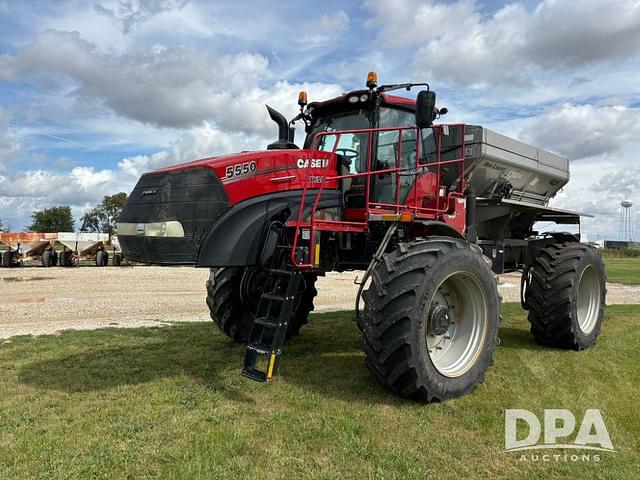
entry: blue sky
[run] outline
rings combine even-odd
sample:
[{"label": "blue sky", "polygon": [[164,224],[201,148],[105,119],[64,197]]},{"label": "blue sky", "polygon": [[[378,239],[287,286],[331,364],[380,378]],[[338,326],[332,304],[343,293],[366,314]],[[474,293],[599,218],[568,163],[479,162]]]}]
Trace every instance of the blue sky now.
[{"label": "blue sky", "polygon": [[276,131],[263,108],[266,102],[291,116],[296,110],[296,91],[306,88],[312,99],[322,99],[362,85],[368,70],[375,69],[383,82],[428,81],[450,111],[448,120],[481,124],[572,158],[572,183],[554,200],[554,205],[595,214],[595,219],[585,221],[583,231],[591,239],[617,237],[618,204],[623,198],[639,202],[640,168],[637,155],[640,145],[640,3],[636,0],[599,1],[587,0],[528,0],[523,2],[406,0],[236,2],[183,0],[0,1],[0,221],[18,231],[28,224],[32,210],[59,204],[70,204],[77,218],[107,194],[130,190],[140,174],[148,169],[210,155],[265,147]]}]

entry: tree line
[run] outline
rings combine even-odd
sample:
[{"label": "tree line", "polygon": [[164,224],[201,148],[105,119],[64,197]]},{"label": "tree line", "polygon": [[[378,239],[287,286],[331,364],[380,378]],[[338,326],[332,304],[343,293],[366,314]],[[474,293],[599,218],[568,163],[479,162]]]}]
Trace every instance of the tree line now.
[{"label": "tree line", "polygon": [[[81,232],[100,233],[105,233],[114,234],[116,228],[117,220],[123,208],[127,198],[127,193],[121,192],[114,195],[108,196],[104,196],[102,201],[94,208],[86,212],[81,219]],[[46,208],[38,211],[34,211],[31,216],[32,222],[26,229],[27,231],[43,233],[64,232],[71,232],[75,231],[75,221],[70,206],[54,206],[56,207]],[[0,231],[3,231],[3,226],[1,218],[0,221]]]}]

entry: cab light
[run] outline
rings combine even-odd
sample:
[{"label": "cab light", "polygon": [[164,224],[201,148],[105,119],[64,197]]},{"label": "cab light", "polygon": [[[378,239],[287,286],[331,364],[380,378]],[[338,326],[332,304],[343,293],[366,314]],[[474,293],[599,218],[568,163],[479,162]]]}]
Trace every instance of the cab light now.
[{"label": "cab light", "polygon": [[367,76],[366,86],[371,89],[375,88],[377,85],[377,73],[373,71],[370,71]]},{"label": "cab light", "polygon": [[300,91],[298,97],[298,105],[302,107],[306,106],[308,102],[307,101],[307,92],[305,91]]}]

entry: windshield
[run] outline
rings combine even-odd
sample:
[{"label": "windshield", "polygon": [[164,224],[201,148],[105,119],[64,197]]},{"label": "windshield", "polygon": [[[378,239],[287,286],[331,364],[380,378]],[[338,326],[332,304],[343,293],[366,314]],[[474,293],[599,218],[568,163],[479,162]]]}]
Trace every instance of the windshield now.
[{"label": "windshield", "polygon": [[[371,123],[369,111],[360,109],[349,111],[329,114],[321,117],[315,118],[311,130],[306,137],[305,148],[309,148],[314,136],[320,132],[325,132],[341,130],[357,130],[370,128]],[[320,144],[319,149],[322,149]]]},{"label": "windshield", "polygon": [[[368,133],[358,133],[330,134],[318,137],[316,148],[322,151],[333,151],[342,157],[341,162],[344,167],[343,173],[359,173],[367,171],[367,157]],[[338,112],[333,112],[314,118],[311,129],[306,138],[305,148],[310,148],[315,135],[322,132],[330,132],[369,129],[372,124],[370,109],[364,108]],[[398,131],[376,133],[377,144],[376,153],[377,160],[375,169],[388,168],[395,166],[396,146],[398,139]],[[388,128],[414,126],[415,122],[415,114],[408,110],[385,107],[380,107],[378,123],[380,128]],[[403,133],[403,155],[410,159],[415,153],[415,131],[411,130]]]}]

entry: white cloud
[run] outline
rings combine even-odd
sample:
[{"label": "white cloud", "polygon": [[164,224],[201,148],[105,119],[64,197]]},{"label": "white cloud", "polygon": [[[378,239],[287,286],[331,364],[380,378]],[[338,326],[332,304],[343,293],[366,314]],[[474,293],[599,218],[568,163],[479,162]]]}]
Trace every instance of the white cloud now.
[{"label": "white cloud", "polygon": [[197,159],[220,155],[232,152],[235,148],[232,139],[229,135],[223,133],[207,122],[201,126],[192,128],[182,134],[171,143],[169,148],[150,155],[139,155],[122,159],[118,164],[119,170],[136,179],[145,172],[167,166],[190,161]]},{"label": "white cloud", "polygon": [[[245,54],[216,56],[183,47],[164,47],[158,46],[150,51],[119,56],[99,53],[93,45],[79,37],[77,33],[48,31],[39,34],[32,44],[18,51],[15,56],[0,58],[0,77],[9,80],[32,78],[42,86],[57,89],[63,80],[72,81],[70,95],[80,101],[101,102],[118,114],[129,118],[162,126],[175,127],[191,126],[216,115],[223,121],[225,117],[215,94],[222,91],[237,92],[249,87],[267,75],[268,60],[257,54]],[[58,79],[58,83],[51,83],[52,79]]]},{"label": "white cloud", "polygon": [[[620,209],[620,201],[625,200],[632,200],[636,206],[640,201],[640,166],[631,164],[621,169],[617,163],[602,157],[598,157],[589,160],[571,163],[571,179],[569,183],[557,197],[552,200],[552,206],[593,215],[593,218],[583,217],[582,222],[582,232],[586,234],[589,240],[603,239],[614,240],[618,239],[618,225]],[[640,231],[640,216],[635,216],[634,221],[635,232]]]},{"label": "white cloud", "polygon": [[[218,56],[184,47],[165,47],[157,45],[153,49],[141,53],[118,55],[100,53],[94,46],[74,33],[48,31],[40,34],[32,44],[18,51],[17,55],[0,58],[0,79],[17,80],[29,77],[45,88],[60,89],[64,85],[71,96],[81,103],[88,102],[96,108],[101,103],[118,115],[142,122],[164,127],[177,128],[191,127],[210,120],[223,130],[250,134],[266,134],[270,126],[264,114],[264,102],[278,103],[284,92],[291,94],[286,103],[295,106],[295,91],[302,86],[279,82],[265,88],[257,86],[271,78],[267,59],[259,54],[245,53]],[[339,94],[339,86],[326,84],[306,84],[303,86],[321,94]],[[71,87],[60,82],[72,81]]]},{"label": "white cloud", "polygon": [[640,4],[635,0],[622,0],[605,4],[595,0],[562,1],[556,0],[544,0],[530,13],[521,2],[508,4],[492,15],[484,14],[481,3],[470,0],[459,0],[449,3],[440,3],[430,0],[372,0],[364,2],[374,15],[369,24],[380,29],[378,45],[401,49],[413,47],[418,49],[413,61],[415,70],[428,77],[461,85],[492,85],[523,86],[532,84],[539,70],[560,71],[570,67],[578,67],[604,61],[627,60],[638,56],[640,40]]},{"label": "white cloud", "polygon": [[633,145],[640,147],[640,109],[630,108],[623,105],[605,106],[598,107],[590,104],[580,105],[573,105],[568,103],[557,107],[552,107],[524,127],[520,135],[523,139],[532,143],[557,152],[576,160],[592,157],[604,154],[612,154],[628,148]]}]

